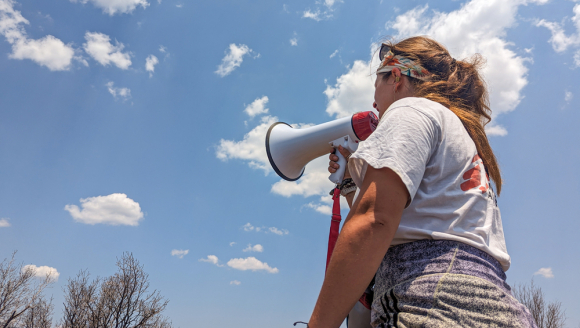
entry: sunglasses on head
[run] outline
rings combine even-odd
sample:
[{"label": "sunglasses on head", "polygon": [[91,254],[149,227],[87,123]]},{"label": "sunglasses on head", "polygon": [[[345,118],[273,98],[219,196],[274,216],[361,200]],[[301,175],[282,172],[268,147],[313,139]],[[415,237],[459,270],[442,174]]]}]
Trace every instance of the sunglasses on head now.
[{"label": "sunglasses on head", "polygon": [[379,53],[379,59],[382,61],[387,54],[391,51],[391,47],[388,44],[382,43]]}]

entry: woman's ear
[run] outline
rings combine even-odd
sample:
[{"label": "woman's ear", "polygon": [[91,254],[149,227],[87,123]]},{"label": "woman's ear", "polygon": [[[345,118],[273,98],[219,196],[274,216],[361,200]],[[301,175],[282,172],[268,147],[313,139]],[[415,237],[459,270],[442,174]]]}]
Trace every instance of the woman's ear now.
[{"label": "woman's ear", "polygon": [[401,78],[401,72],[399,68],[396,67],[392,69],[391,73],[393,74],[394,78],[394,84],[395,90],[400,86]]},{"label": "woman's ear", "polygon": [[399,68],[398,67],[394,67],[391,72],[395,77],[397,83],[399,81],[401,76],[401,72]]}]

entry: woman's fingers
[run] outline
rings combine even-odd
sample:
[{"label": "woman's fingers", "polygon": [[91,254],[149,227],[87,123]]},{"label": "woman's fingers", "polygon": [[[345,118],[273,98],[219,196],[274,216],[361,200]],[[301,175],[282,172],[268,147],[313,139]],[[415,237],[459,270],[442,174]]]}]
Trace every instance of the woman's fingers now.
[{"label": "woman's fingers", "polygon": [[[329,156],[329,162],[328,171],[331,173],[335,173],[340,166],[337,162],[338,162],[339,158],[335,153],[336,153],[336,149],[332,148],[330,150],[331,152]],[[346,149],[339,145],[338,150],[343,156],[348,159],[350,155],[350,151]],[[348,162],[347,160],[347,165],[344,167],[348,168]]]},{"label": "woman's fingers", "polygon": [[[335,153],[335,149],[333,147],[329,156],[329,164],[328,171],[331,173],[335,173],[340,166],[337,162],[338,162],[339,158]],[[346,149],[339,145],[338,149],[342,155],[346,158],[347,158],[351,155],[350,151]]]},{"label": "woman's fingers", "polygon": [[331,173],[335,173],[337,170],[339,166],[336,162],[338,161],[338,156],[333,153],[335,153],[335,149],[334,148],[330,148],[331,152],[329,156],[329,162],[328,171]]},{"label": "woman's fingers", "polygon": [[351,153],[350,152],[350,151],[344,148],[340,145],[339,145],[338,149],[342,155],[346,158],[348,158]]},{"label": "woman's fingers", "polygon": [[337,162],[338,160],[338,156],[334,154],[331,153],[329,156],[330,161],[333,162]]},{"label": "woman's fingers", "polygon": [[[337,171],[340,166],[340,165],[331,159],[330,158],[330,162],[328,162],[328,172],[333,173]],[[338,159],[339,158],[335,159],[338,160]],[[335,155],[334,157],[336,157]]]}]

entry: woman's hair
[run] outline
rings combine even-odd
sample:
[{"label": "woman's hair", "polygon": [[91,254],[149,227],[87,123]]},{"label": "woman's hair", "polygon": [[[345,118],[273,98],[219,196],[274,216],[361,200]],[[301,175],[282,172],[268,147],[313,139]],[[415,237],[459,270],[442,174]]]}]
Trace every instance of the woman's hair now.
[{"label": "woman's hair", "polygon": [[390,46],[393,53],[412,60],[426,69],[432,74],[431,78],[427,81],[411,78],[409,79],[414,86],[415,96],[426,98],[439,103],[448,108],[460,119],[476,146],[479,155],[482,159],[490,177],[496,185],[497,194],[500,195],[502,183],[500,169],[485,132],[484,126],[491,121],[488,93],[485,84],[478,71],[485,61],[481,55],[477,54],[466,60],[455,60],[441,44],[427,37],[419,36],[405,39],[399,42],[384,42]]}]

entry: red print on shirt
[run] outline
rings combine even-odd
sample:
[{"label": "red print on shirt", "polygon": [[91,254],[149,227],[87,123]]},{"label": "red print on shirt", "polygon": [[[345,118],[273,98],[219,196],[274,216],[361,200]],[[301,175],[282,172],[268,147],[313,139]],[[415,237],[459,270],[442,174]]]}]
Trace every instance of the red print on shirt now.
[{"label": "red print on shirt", "polygon": [[484,193],[487,192],[489,187],[487,174],[485,173],[485,169],[482,161],[479,155],[475,155],[471,163],[475,163],[475,167],[468,170],[463,174],[463,179],[468,181],[466,181],[461,184],[461,188],[464,192],[477,187]]}]

